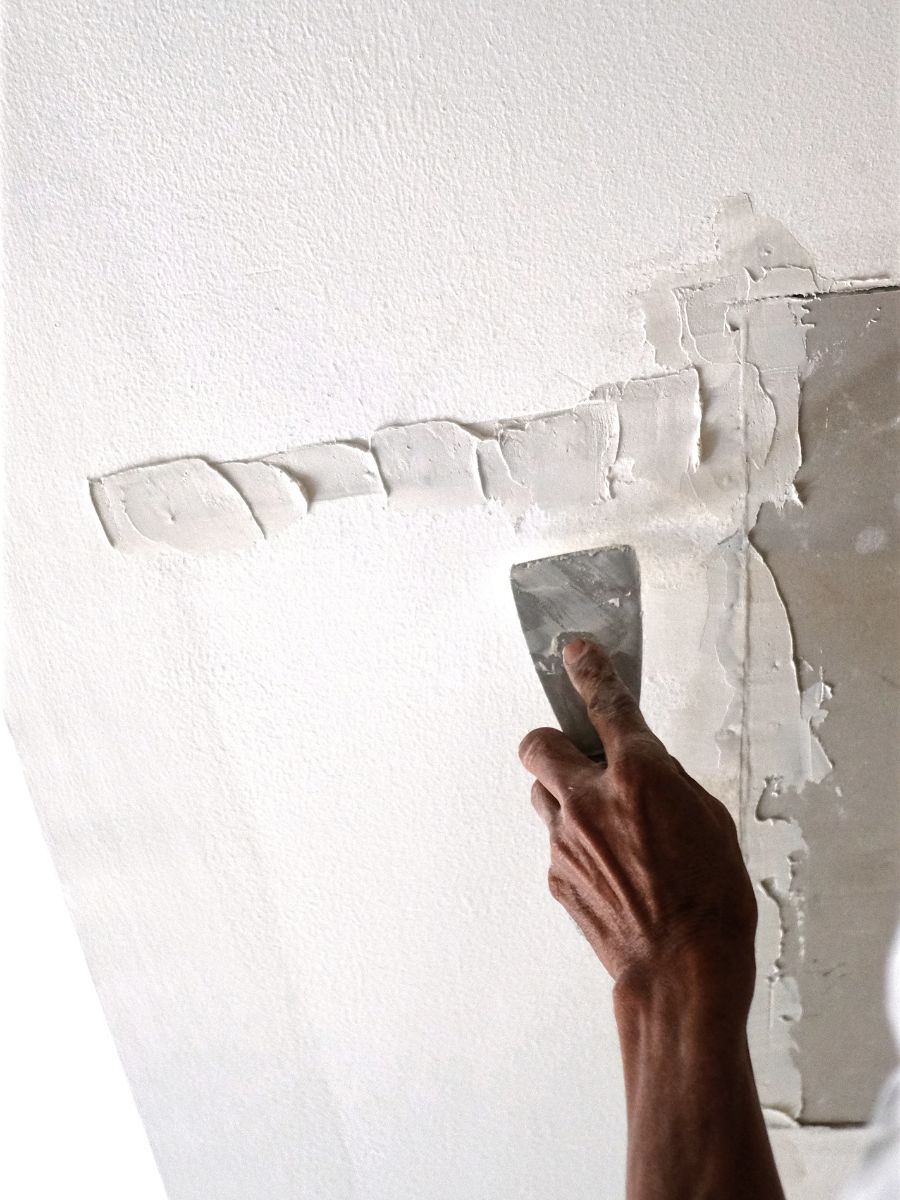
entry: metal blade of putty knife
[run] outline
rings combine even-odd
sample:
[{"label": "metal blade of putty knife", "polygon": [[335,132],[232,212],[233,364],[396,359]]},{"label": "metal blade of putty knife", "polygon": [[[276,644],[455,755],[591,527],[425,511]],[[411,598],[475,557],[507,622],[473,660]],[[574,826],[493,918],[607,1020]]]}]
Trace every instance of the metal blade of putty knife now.
[{"label": "metal blade of putty knife", "polygon": [[586,707],[569,680],[561,657],[565,644],[580,635],[600,643],[610,655],[620,676],[638,701],[641,693],[642,637],[639,566],[632,547],[618,546],[570,553],[513,565],[510,577],[515,604],[533,663],[561,729],[585,753],[597,761],[605,761],[602,744],[588,717]]}]

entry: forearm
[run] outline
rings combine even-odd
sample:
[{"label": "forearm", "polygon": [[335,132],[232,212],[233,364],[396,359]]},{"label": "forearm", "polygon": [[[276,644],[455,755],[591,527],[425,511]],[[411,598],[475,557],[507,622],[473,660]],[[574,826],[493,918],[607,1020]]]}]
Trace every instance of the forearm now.
[{"label": "forearm", "polygon": [[693,780],[651,731],[605,650],[578,638],[562,651],[566,669],[605,748],[608,766],[601,770],[558,730],[536,729],[520,745],[520,760],[535,777],[531,800],[550,831],[549,890],[574,919],[615,982],[615,1005],[623,1058],[628,1112],[628,1200],[784,1200],[757,1095],[746,1039],[746,1023],[754,988],[757,903],[733,819],[724,805]]},{"label": "forearm", "polygon": [[616,987],[616,1011],[624,1064],[628,1118],[627,1200],[784,1200],[756,1091],[743,1022],[723,1013],[704,1008],[678,988],[655,984],[651,987]]}]

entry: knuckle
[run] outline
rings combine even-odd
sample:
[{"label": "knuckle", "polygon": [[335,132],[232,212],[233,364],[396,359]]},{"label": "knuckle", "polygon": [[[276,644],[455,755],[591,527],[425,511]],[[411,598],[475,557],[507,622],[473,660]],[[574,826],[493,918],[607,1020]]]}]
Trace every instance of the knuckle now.
[{"label": "knuckle", "polygon": [[633,717],[637,707],[633,699],[616,680],[607,679],[592,691],[588,706],[592,714],[602,716],[613,722],[618,722]]},{"label": "knuckle", "polygon": [[615,790],[628,796],[640,793],[646,778],[646,764],[641,755],[633,750],[626,749],[611,765],[608,769],[607,776]]},{"label": "knuckle", "polygon": [[552,751],[552,733],[547,729],[535,729],[526,735],[520,744],[519,755],[522,762],[528,769],[536,762],[547,757]]},{"label": "knuckle", "polygon": [[610,783],[616,790],[629,794],[639,793],[651,786],[661,786],[681,777],[674,762],[656,738],[650,733],[635,732],[627,737],[618,756],[608,769],[607,775]]},{"label": "knuckle", "polygon": [[596,642],[588,641],[586,649],[576,662],[576,668],[579,676],[586,679],[605,673],[612,673],[611,661],[605,650]]},{"label": "knuckle", "polygon": [[559,811],[559,805],[556,799],[539,780],[535,780],[531,786],[530,793],[532,807],[543,820],[549,824],[554,820]]},{"label": "knuckle", "polygon": [[557,827],[550,832],[550,850],[552,860],[556,863],[565,859],[566,855],[566,847],[564,837],[561,828]]},{"label": "knuckle", "polygon": [[598,798],[597,781],[592,779],[574,783],[566,795],[566,808],[568,816],[576,825],[580,823],[586,814],[596,809]]}]

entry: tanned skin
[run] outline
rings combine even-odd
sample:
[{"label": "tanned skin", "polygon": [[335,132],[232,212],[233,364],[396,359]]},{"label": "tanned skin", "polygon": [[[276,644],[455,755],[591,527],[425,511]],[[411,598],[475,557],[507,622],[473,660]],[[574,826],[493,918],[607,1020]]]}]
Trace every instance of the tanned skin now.
[{"label": "tanned skin", "polygon": [[600,646],[575,640],[563,652],[568,674],[584,701],[605,748],[609,766],[602,768],[583,755],[558,729],[534,729],[518,749],[522,763],[535,778],[531,801],[550,832],[549,891],[574,919],[614,981],[614,1006],[624,1067],[628,1119],[627,1200],[784,1200],[762,1114],[747,1047],[746,1025],[755,979],[756,900],[728,810],[688,775],[648,727],[636,703]]}]

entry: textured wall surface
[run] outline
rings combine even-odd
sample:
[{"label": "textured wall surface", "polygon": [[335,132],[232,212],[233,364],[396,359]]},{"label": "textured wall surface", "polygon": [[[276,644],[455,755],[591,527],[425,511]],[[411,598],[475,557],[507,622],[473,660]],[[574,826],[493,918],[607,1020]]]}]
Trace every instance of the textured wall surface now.
[{"label": "textured wall surface", "polygon": [[[823,777],[813,725],[826,698],[823,679],[800,701],[788,620],[745,538],[760,501],[784,502],[801,459],[797,420],[802,316],[781,300],[772,343],[764,306],[731,337],[726,304],[764,301],[769,237],[793,272],[770,290],[776,296],[827,288],[831,278],[896,277],[896,142],[889,127],[896,17],[893,3],[492,4],[104,3],[14,0],[7,5],[9,365],[15,392],[10,427],[11,726],[106,1011],[172,1200],[377,1200],[618,1196],[622,1190],[625,1114],[608,983],[545,890],[546,849],[514,751],[521,734],[549,718],[515,619],[507,578],[510,563],[617,539],[634,542],[645,566],[645,693],[648,715],[674,752],[735,810],[774,769],[800,784]],[[282,532],[212,554],[118,554],[104,534],[89,482],[162,460],[229,464],[427,418],[475,422],[577,407],[604,383],[666,372],[664,382],[609,393],[619,421],[618,453],[603,464],[608,504],[399,506],[376,494],[316,506]],[[744,771],[736,681],[750,669],[711,614],[735,610],[756,571],[785,669],[759,686],[793,713],[797,764],[782,768],[783,742]],[[799,1115],[799,1085],[787,1044],[773,1038],[759,1058],[770,1104]],[[640,295],[694,279],[722,287],[674,313],[691,341],[666,342],[664,314]],[[779,225],[756,222],[752,244],[715,215],[724,197],[744,192]],[[817,1147],[789,1128],[778,1135],[798,1179],[821,1177]],[[182,519],[150,476],[154,529]],[[765,863],[770,830],[749,827],[748,853]],[[673,465],[664,420],[672,415],[678,435]],[[773,904],[762,944],[779,942]],[[202,522],[223,507],[203,493]]]}]

